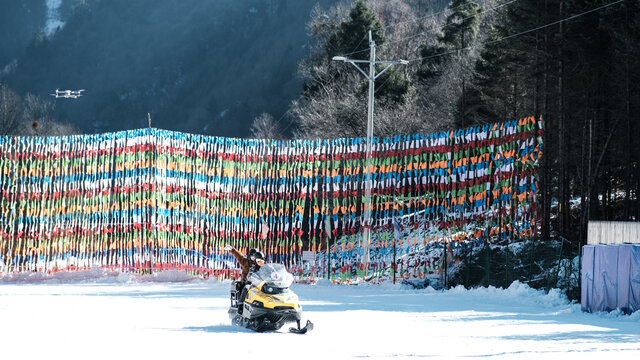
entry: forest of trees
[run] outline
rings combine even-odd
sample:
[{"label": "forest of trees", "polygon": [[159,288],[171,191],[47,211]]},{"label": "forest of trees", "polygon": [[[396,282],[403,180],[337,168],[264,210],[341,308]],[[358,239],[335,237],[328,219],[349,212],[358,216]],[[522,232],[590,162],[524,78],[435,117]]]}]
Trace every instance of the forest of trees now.
[{"label": "forest of trees", "polygon": [[[316,7],[306,28],[315,42],[314,52],[299,63],[299,74],[305,83],[300,99],[292,103],[289,113],[296,125],[294,133],[297,138],[360,137],[366,134],[367,101],[366,80],[352,65],[330,60],[336,55],[365,60],[369,55],[367,35],[370,30],[377,45],[377,58],[386,60],[407,59],[409,66],[398,65],[376,80],[374,136],[427,132],[516,119],[531,115],[542,116],[545,121],[544,154],[539,174],[540,196],[541,239],[564,238],[575,244],[586,242],[587,220],[637,221],[640,217],[640,168],[639,164],[640,106],[640,0],[601,0],[585,1],[563,0],[457,0],[437,3],[416,0],[358,0],[337,4],[327,9]],[[261,129],[273,133],[279,121],[263,115],[252,129],[254,136],[262,135]]]}]

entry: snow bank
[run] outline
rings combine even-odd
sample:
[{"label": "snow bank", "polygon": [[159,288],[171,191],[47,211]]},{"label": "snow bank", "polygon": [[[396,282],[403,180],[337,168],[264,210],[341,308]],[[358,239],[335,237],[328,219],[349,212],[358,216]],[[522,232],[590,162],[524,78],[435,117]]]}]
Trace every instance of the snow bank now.
[{"label": "snow bank", "polygon": [[93,269],[74,271],[62,271],[49,274],[40,272],[0,273],[0,283],[25,283],[29,284],[48,283],[56,284],[73,283],[99,283],[104,284],[111,283],[115,284],[122,283],[143,283],[147,282],[168,283],[172,283],[192,281],[211,281],[218,282],[215,279],[203,280],[199,277],[187,274],[186,272],[178,270],[172,270],[157,272],[150,274],[124,273],[107,269],[94,268]]},{"label": "snow bank", "polygon": [[[370,295],[382,292],[386,293],[426,295],[441,294],[467,299],[474,302],[489,298],[505,303],[547,308],[553,310],[557,314],[581,313],[580,304],[570,302],[562,291],[557,289],[552,289],[548,292],[532,288],[516,280],[506,289],[491,286],[487,288],[483,287],[467,289],[460,285],[446,291],[442,290],[437,290],[429,286],[423,289],[416,289],[408,284],[386,282],[381,284],[372,284],[365,282],[352,285],[345,285],[335,284],[325,279],[320,279],[314,285],[294,284],[295,288],[302,289],[342,293],[353,292]],[[231,280],[218,281],[215,277],[206,280],[179,270],[157,272],[149,274],[123,273],[106,269],[96,269],[73,271],[62,271],[50,274],[38,272],[8,273],[0,274],[0,284],[83,284],[125,284],[134,285],[138,283],[173,283],[200,282],[205,283],[209,286],[221,286],[226,288]],[[593,314],[601,318],[623,318],[632,321],[640,321],[640,310],[628,316],[618,309],[611,312],[602,312]]]},{"label": "snow bank", "polygon": [[[541,305],[545,307],[557,307],[571,304],[563,292],[557,289],[552,289],[547,293],[543,290],[534,289],[518,281],[514,281],[507,289],[498,288],[491,286],[487,288],[482,287],[469,290],[460,285],[448,291],[455,293],[468,293],[473,296],[480,297],[493,296],[508,300],[513,300],[518,299],[519,302],[530,305]],[[580,309],[579,304],[575,304],[578,310]]]},{"label": "snow bank", "polygon": [[98,282],[103,283],[122,283],[130,281],[130,276],[127,274],[109,270],[96,268],[87,270],[75,271],[61,271],[49,274],[41,272],[0,273],[0,282],[5,283],[44,283],[42,282],[59,283]]}]

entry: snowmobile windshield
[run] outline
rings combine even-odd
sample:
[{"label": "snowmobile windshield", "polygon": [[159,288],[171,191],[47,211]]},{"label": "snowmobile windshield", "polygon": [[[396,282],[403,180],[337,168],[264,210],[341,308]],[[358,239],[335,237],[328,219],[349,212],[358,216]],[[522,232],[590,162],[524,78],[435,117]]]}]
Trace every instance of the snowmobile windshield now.
[{"label": "snowmobile windshield", "polygon": [[260,267],[260,270],[254,273],[249,274],[248,279],[254,286],[259,284],[263,282],[267,282],[278,288],[288,288],[293,281],[293,276],[286,269],[284,265],[275,263],[267,263]]}]

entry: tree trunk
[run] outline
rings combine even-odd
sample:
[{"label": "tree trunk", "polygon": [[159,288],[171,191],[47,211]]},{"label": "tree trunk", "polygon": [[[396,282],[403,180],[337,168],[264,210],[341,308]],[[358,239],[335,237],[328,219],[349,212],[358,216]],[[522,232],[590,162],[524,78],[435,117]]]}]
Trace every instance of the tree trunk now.
[{"label": "tree trunk", "polygon": [[[542,191],[542,239],[546,240],[550,239],[551,207],[551,194],[550,167],[551,163],[549,159],[551,154],[550,148],[551,130],[551,117],[548,112],[549,96],[549,83],[548,79],[549,69],[549,63],[545,57],[543,69],[542,84],[544,93],[543,98],[542,111],[545,115],[545,128],[543,140],[544,147],[542,173],[543,183],[541,187]],[[549,31],[545,30],[543,39],[544,43],[544,48],[549,49],[548,32]],[[545,19],[547,12],[547,1],[545,0],[544,7]]]},{"label": "tree trunk", "polygon": [[[465,73],[464,69],[461,73],[462,77],[462,82],[461,107],[461,128],[465,128]],[[461,36],[461,49],[465,49],[464,33],[464,31]]]},{"label": "tree trunk", "polygon": [[586,171],[587,147],[586,143],[587,141],[587,133],[588,121],[585,120],[582,131],[581,152],[581,197],[579,235],[579,241],[582,245],[586,244],[585,234],[586,226],[586,221],[587,203],[586,199],[588,186],[588,176]]},{"label": "tree trunk", "polygon": [[518,115],[518,105],[517,107],[518,101],[518,97],[517,93],[518,89],[518,81],[517,70],[517,66],[514,66],[513,77],[514,81],[513,84],[513,96],[512,115],[512,119],[517,119]]},{"label": "tree trunk", "polygon": [[613,209],[615,206],[615,200],[613,197],[614,192],[613,189],[614,185],[612,179],[611,181],[611,176],[608,175],[607,178],[608,205],[607,212],[607,218],[610,222],[616,219],[614,210]]},{"label": "tree trunk", "polygon": [[631,170],[632,164],[631,153],[632,149],[631,142],[631,112],[630,79],[631,78],[629,60],[630,55],[629,40],[631,35],[629,29],[628,10],[628,6],[625,6],[625,27],[626,33],[625,42],[626,46],[625,57],[625,94],[626,130],[625,173],[625,189],[624,212],[624,220],[626,221],[630,220],[631,214],[631,204],[630,200],[631,186]]},{"label": "tree trunk", "polygon": [[[558,213],[559,219],[559,235],[567,237],[569,230],[569,211],[570,213],[569,202],[567,167],[568,157],[566,143],[566,127],[564,110],[564,27],[562,21],[559,25],[559,34],[560,41],[558,51],[558,149],[559,171],[558,181],[559,195]],[[564,8],[564,1],[559,1],[559,18],[563,18]]]},{"label": "tree trunk", "polygon": [[[540,54],[540,36],[539,31],[535,31],[535,65],[534,69],[535,73],[534,104],[533,102],[534,113],[536,117],[542,116],[546,121],[546,115],[540,107],[541,105],[540,97],[542,92],[541,90],[542,84],[542,76]],[[538,216],[538,214],[544,215],[544,205],[546,198],[544,190],[539,190],[541,195],[540,198],[542,207],[541,205],[534,211],[532,211],[532,215],[535,219],[534,236],[534,240],[538,240],[539,233],[537,229],[537,223],[538,219],[543,218],[544,220],[544,216]],[[543,163],[540,170],[540,180],[538,186],[544,189],[545,185],[544,179],[545,169],[544,163]],[[536,25],[540,25],[540,8],[537,6],[536,17]],[[543,154],[544,160],[547,156]],[[547,150],[543,148],[543,152]]]},{"label": "tree trunk", "polygon": [[636,194],[635,192],[636,200],[636,214],[635,219],[636,221],[640,220],[640,163],[636,163],[636,180],[635,178],[636,184]]},{"label": "tree trunk", "polygon": [[[535,82],[534,95],[533,102],[534,100],[533,106],[534,112],[536,116],[540,115],[539,102],[540,90],[541,82],[540,69],[539,42],[540,40],[538,31],[536,31],[535,36],[535,59],[534,57],[535,65],[534,69],[535,73]],[[536,25],[538,25],[540,21],[539,20],[539,11],[536,11]]]},{"label": "tree trunk", "polygon": [[464,128],[465,126],[465,79],[463,74],[462,82],[462,86],[461,105],[461,127]]}]

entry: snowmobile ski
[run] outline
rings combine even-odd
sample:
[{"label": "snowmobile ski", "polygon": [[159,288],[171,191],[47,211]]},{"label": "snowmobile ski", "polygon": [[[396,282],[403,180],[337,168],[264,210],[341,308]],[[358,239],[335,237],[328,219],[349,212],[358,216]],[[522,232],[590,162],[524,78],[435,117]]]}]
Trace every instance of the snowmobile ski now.
[{"label": "snowmobile ski", "polygon": [[310,322],[308,319],[306,325],[302,328],[300,328],[300,323],[298,320],[298,328],[294,328],[294,327],[289,328],[289,332],[299,334],[304,334],[308,332],[309,331],[313,330],[314,326],[313,323]]}]

